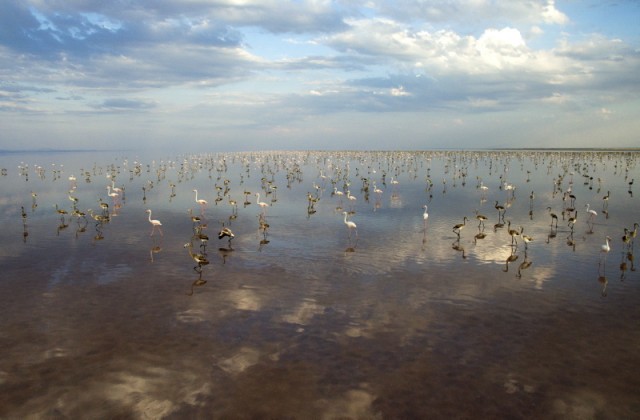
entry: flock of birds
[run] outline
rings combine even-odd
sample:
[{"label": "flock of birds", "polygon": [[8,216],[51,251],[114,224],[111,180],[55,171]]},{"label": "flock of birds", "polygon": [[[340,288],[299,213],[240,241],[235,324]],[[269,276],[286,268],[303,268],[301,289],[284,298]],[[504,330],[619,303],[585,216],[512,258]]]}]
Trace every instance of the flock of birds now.
[{"label": "flock of birds", "polygon": [[[208,225],[206,214],[211,205],[225,202],[232,208],[227,222],[221,221],[217,239],[227,239],[227,247],[219,249],[223,259],[233,251],[232,241],[236,236],[228,225],[238,216],[239,195],[228,171],[230,163],[241,167],[238,186],[249,183],[249,179],[257,171],[260,177],[260,192],[244,191],[244,207],[254,204],[259,208],[257,228],[261,235],[260,246],[268,244],[268,208],[276,203],[278,186],[290,188],[294,183],[303,184],[309,168],[317,168],[307,192],[307,217],[315,214],[321,201],[330,200],[335,213],[341,214],[348,234],[349,251],[354,251],[358,240],[357,224],[351,219],[356,215],[356,208],[362,209],[359,199],[376,209],[381,208],[383,195],[390,194],[390,200],[398,199],[403,175],[417,183],[418,176],[424,176],[424,201],[422,217],[423,245],[427,240],[429,229],[429,206],[434,198],[437,181],[431,176],[431,159],[443,159],[442,193],[446,195],[448,184],[465,186],[473,168],[483,163],[491,175],[499,173],[498,192],[492,192],[491,180],[476,175],[480,206],[484,205],[492,193],[497,219],[492,231],[506,230],[512,251],[506,262],[505,271],[518,257],[516,251],[520,245],[524,245],[524,261],[518,269],[518,276],[532,264],[527,254],[529,244],[537,240],[526,231],[521,221],[517,227],[506,217],[521,187],[507,180],[512,165],[520,165],[524,171],[523,161],[528,158],[538,170],[559,171],[551,187],[551,196],[562,206],[557,212],[547,205],[550,222],[546,243],[557,237],[559,220],[566,224],[567,243],[575,248],[574,231],[581,218],[574,189],[574,177],[583,176],[585,188],[601,190],[606,182],[595,175],[598,165],[615,165],[615,174],[623,174],[631,197],[634,179],[628,177],[635,164],[635,156],[627,154],[605,155],[593,154],[582,160],[567,159],[565,155],[546,153],[519,156],[515,153],[446,152],[416,153],[315,153],[309,152],[211,154],[191,155],[180,160],[155,162],[145,165],[136,161],[130,164],[126,158],[120,166],[115,164],[79,170],[87,183],[101,175],[107,178],[106,195],[96,198],[101,211],[79,208],[80,200],[75,194],[79,186],[75,176],[68,176],[69,188],[66,195],[72,206],[70,211],[54,203],[55,210],[60,218],[58,233],[67,228],[72,218],[76,219],[78,233],[86,231],[88,220],[93,219],[96,231],[95,240],[104,239],[103,228],[125,203],[125,185],[116,186],[116,181],[129,171],[129,182],[146,174],[151,178],[142,185],[142,199],[146,205],[148,192],[165,182],[170,188],[170,200],[176,195],[176,183],[188,183],[199,172],[207,172],[214,185],[215,197],[210,204],[196,188],[192,188],[194,205],[199,209],[199,215],[188,209],[193,228],[192,240],[185,245],[199,275],[194,285],[207,283],[202,278],[202,268],[210,263],[207,254],[208,236],[204,233]],[[462,233],[474,217],[478,223],[473,243],[486,238],[485,225],[491,219],[476,209],[471,217],[463,216],[462,222],[451,226],[455,237],[451,247],[466,257]],[[633,264],[633,247],[639,226],[637,222],[623,231],[622,242],[626,260]],[[588,202],[582,207],[589,234],[593,232],[600,213]],[[151,227],[150,236],[164,235],[162,221],[152,217],[153,211],[147,208],[147,220]],[[603,267],[614,243],[610,234],[604,233],[599,265]],[[602,196],[601,213],[607,218],[611,193]],[[529,217],[532,221],[537,198],[532,190],[529,195]],[[27,222],[28,213],[22,205],[22,216],[25,241],[28,235]],[[27,180],[31,171],[24,163],[18,168]],[[46,169],[36,166],[34,171],[43,180],[46,175]],[[32,209],[37,208],[37,193],[31,191]],[[53,179],[60,179],[64,171],[53,169]],[[359,197],[353,194],[359,183]],[[176,178],[171,181],[166,180],[170,173]],[[261,197],[269,197],[271,202],[261,201]],[[526,186],[531,170],[527,170]],[[498,194],[505,201],[495,200]]]}]

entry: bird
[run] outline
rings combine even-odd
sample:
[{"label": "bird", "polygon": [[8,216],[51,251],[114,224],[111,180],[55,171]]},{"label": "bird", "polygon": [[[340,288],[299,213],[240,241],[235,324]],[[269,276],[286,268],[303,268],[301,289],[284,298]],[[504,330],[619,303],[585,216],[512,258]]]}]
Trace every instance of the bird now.
[{"label": "bird", "polygon": [[608,236],[606,236],[605,239],[605,243],[601,245],[601,252],[606,254],[610,252],[611,248],[610,245],[611,238]]},{"label": "bird", "polygon": [[498,212],[499,220],[501,217],[504,218],[505,208],[504,206],[500,205],[498,201],[495,201],[495,203],[494,207]]},{"label": "bird", "polygon": [[521,226],[519,231],[516,229],[512,229],[510,228],[511,224],[511,221],[508,221],[508,234],[511,236],[512,240],[512,245],[513,245],[515,241],[515,245],[517,245],[517,237],[520,236],[523,231],[523,227]]},{"label": "bird", "polygon": [[201,210],[204,210],[204,207],[208,204],[206,200],[202,199],[198,199],[198,193],[197,189],[193,189],[193,192],[195,192],[195,202],[199,204],[201,206]]},{"label": "bird", "polygon": [[528,247],[528,243],[532,242],[533,240],[534,239],[530,236],[526,235],[522,233],[521,234],[522,239],[525,244],[525,251]]},{"label": "bird", "polygon": [[480,226],[484,227],[484,224],[487,219],[488,221],[488,218],[487,217],[483,215],[478,213],[478,210],[476,210],[476,219],[480,221],[479,222],[478,228],[480,228]]},{"label": "bird", "polygon": [[606,208],[608,206],[608,202],[610,197],[610,191],[607,191],[607,194],[602,198],[603,200],[603,208]]},{"label": "bird", "polygon": [[351,237],[351,231],[354,230],[356,234],[356,238],[358,235],[357,230],[357,226],[353,221],[347,220],[348,213],[345,211],[344,213],[343,211],[344,218],[344,222],[348,229],[349,233],[349,237]]},{"label": "bird", "polygon": [[552,210],[551,207],[547,207],[547,211],[548,210],[552,220],[551,221],[551,226],[553,227],[555,221],[555,225],[557,229],[558,218],[556,214],[551,211]]},{"label": "bird", "polygon": [[109,185],[105,188],[108,190],[108,196],[112,198],[115,204],[119,197],[119,194],[118,193],[114,191],[112,193],[112,189]]},{"label": "bird", "polygon": [[429,206],[425,205],[422,207],[424,208],[423,217],[423,222],[425,229],[426,227],[429,215],[427,211]]},{"label": "bird", "polygon": [[256,194],[255,192],[256,198],[256,203],[262,210],[264,213],[266,210],[266,209],[269,205],[268,203],[260,201],[260,194],[258,191]]},{"label": "bird", "polygon": [[590,208],[590,204],[588,203],[585,205],[586,211],[589,215],[589,219],[587,219],[592,221],[596,216],[597,218],[598,213],[594,210]]},{"label": "bird", "polygon": [[218,239],[223,239],[221,238],[227,237],[230,245],[231,241],[235,236],[231,230],[227,227],[223,227],[220,231],[218,235]]},{"label": "bird", "polygon": [[573,232],[575,224],[577,220],[577,210],[572,217],[569,217],[568,221],[568,225],[571,229],[572,233]]},{"label": "bird", "polygon": [[209,264],[209,260],[207,258],[204,254],[193,253],[193,245],[190,241],[183,246],[188,249],[189,254],[194,261],[198,264],[198,267],[194,267],[194,268],[197,272],[199,267],[201,269],[201,265],[205,265]]},{"label": "bird", "polygon": [[153,219],[151,219],[152,211],[151,209],[147,209],[145,213],[148,213],[148,219],[152,226],[152,230],[150,235],[151,237],[154,233],[156,228],[157,228],[163,237],[163,233],[161,228],[162,224],[159,220]]},{"label": "bird", "polygon": [[350,201],[351,205],[350,203],[352,210],[354,205],[357,200],[357,198],[355,196],[351,195],[350,190],[347,190],[347,197]]},{"label": "bird", "polygon": [[463,223],[454,225],[452,231],[457,234],[458,238],[460,237],[460,233],[461,231],[465,226],[468,219],[465,215],[464,217],[463,220]]},{"label": "bird", "polygon": [[489,188],[481,181],[480,185],[479,189],[480,188],[483,194],[487,192]]},{"label": "bird", "polygon": [[201,221],[202,220],[201,217],[193,215],[193,212],[191,208],[190,209],[189,207],[188,212],[191,218],[193,224],[199,224]]}]

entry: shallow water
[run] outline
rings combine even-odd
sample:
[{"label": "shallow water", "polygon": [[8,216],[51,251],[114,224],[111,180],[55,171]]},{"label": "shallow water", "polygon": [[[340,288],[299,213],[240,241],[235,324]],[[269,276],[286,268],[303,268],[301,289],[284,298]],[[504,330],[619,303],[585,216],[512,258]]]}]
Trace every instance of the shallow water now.
[{"label": "shallow water", "polygon": [[[191,418],[630,418],[640,416],[637,394],[640,339],[639,278],[634,262],[634,246],[623,244],[624,229],[640,221],[638,203],[631,180],[638,176],[638,154],[611,152],[502,152],[259,153],[168,156],[139,156],[109,153],[1,154],[0,243],[0,347],[0,418],[48,417]],[[194,235],[198,228],[187,212],[190,207],[207,227],[199,230],[210,238],[204,247]],[[528,245],[512,242],[507,223],[534,238]],[[185,245],[189,243],[210,262],[198,268]],[[99,200],[109,204],[109,221],[95,222],[88,213],[102,214]],[[236,234],[231,244],[216,237],[223,223]],[[106,194],[112,178],[125,194],[115,201]],[[569,226],[565,207],[575,207],[578,218],[572,230]],[[162,222],[162,233],[153,231],[145,209]],[[358,231],[348,232],[342,211],[349,211]],[[357,199],[353,203],[332,193],[349,189]],[[209,202],[202,212],[192,189]],[[71,216],[74,204],[70,195],[87,218]],[[451,228],[469,217],[458,238]],[[262,215],[254,193],[270,205]],[[607,235],[612,238],[609,254],[600,251]],[[548,206],[558,215],[558,227],[552,227]],[[588,221],[587,202],[599,215]],[[496,201],[507,208],[503,218],[494,207]],[[475,210],[488,218],[480,228]],[[504,188],[504,181],[517,187],[514,194]],[[428,223],[423,222],[423,205],[428,205]],[[63,218],[56,211],[55,204],[68,212]],[[373,193],[374,180],[383,193]],[[260,230],[261,219],[270,227]]]}]

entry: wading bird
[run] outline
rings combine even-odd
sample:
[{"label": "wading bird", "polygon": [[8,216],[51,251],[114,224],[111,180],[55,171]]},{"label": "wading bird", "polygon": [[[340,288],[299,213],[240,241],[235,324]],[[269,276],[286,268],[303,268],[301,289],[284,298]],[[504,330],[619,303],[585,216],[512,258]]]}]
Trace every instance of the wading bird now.
[{"label": "wading bird", "polygon": [[460,234],[462,229],[466,226],[466,221],[469,219],[465,216],[464,215],[463,222],[464,223],[454,225],[452,231],[457,234],[458,238],[460,238]]},{"label": "wading bird", "polygon": [[151,219],[152,212],[149,208],[148,210],[147,208],[146,213],[148,213],[148,219],[152,226],[152,230],[150,236],[154,234],[156,227],[162,236],[163,234],[161,227],[162,223],[158,220],[154,219]]},{"label": "wading bird", "polygon": [[263,213],[267,212],[266,211],[266,209],[269,205],[268,203],[260,201],[260,194],[259,192],[255,194],[256,196],[256,204],[261,208]]},{"label": "wading bird", "polygon": [[228,242],[230,246],[231,242],[231,241],[235,236],[231,230],[227,227],[223,227],[219,233],[218,236],[219,239],[226,237],[228,238]]},{"label": "wading bird", "polygon": [[195,202],[200,205],[201,209],[202,213],[203,212],[208,203],[206,200],[202,199],[198,199],[198,193],[197,189],[193,189],[193,192],[195,192]]},{"label": "wading bird", "polygon": [[426,231],[427,223],[429,215],[427,211],[429,206],[425,205],[422,207],[424,208],[423,217],[423,226]]},{"label": "wading bird", "polygon": [[356,237],[358,236],[357,230],[357,226],[356,225],[353,221],[347,220],[348,213],[345,211],[344,213],[343,211],[344,219],[344,223],[347,227],[349,232],[349,236],[351,239],[351,232],[352,230],[355,231]]}]

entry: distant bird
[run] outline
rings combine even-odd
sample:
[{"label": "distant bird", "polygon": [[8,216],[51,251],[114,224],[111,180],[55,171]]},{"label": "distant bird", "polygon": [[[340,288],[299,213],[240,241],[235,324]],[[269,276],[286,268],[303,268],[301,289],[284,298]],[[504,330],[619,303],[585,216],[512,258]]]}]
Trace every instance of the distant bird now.
[{"label": "distant bird", "polygon": [[199,224],[201,221],[202,220],[201,217],[193,215],[193,212],[191,208],[190,209],[189,207],[188,212],[192,221],[192,223],[197,224]]},{"label": "distant bird", "polygon": [[260,193],[258,192],[259,193],[255,193],[256,197],[256,204],[262,209],[263,213],[267,210],[266,209],[269,205],[268,203],[260,201]]},{"label": "distant bird", "polygon": [[483,194],[487,192],[489,188],[481,181],[480,185],[479,189],[480,188]]},{"label": "distant bird", "polygon": [[198,193],[197,189],[193,189],[193,192],[195,192],[195,202],[199,204],[201,206],[201,210],[204,210],[204,207],[206,207],[208,203],[206,200],[202,199],[198,199]]},{"label": "distant bird", "polygon": [[109,185],[105,188],[108,190],[108,196],[112,198],[115,204],[119,197],[119,194],[118,193],[114,191],[112,193],[112,189]]},{"label": "distant bird", "polygon": [[603,195],[603,208],[609,207],[608,206],[608,204],[610,196],[610,191],[607,191],[607,193],[604,197]]},{"label": "distant bird", "polygon": [[511,221],[508,221],[508,228],[507,226],[508,234],[511,236],[512,240],[512,245],[513,245],[515,241],[515,245],[517,245],[517,237],[521,235],[523,231],[523,227],[521,226],[519,231],[516,229],[512,229],[510,228],[511,224]]},{"label": "distant bird", "polygon": [[528,243],[532,242],[533,240],[534,239],[530,236],[526,235],[522,233],[521,232],[521,237],[523,241],[525,244],[525,251],[528,247]]},{"label": "distant bird", "polygon": [[426,230],[426,228],[429,215],[427,211],[429,206],[425,205],[422,207],[424,208],[423,217],[423,225]]},{"label": "distant bird", "polygon": [[461,231],[466,225],[466,221],[469,219],[465,216],[464,215],[463,222],[464,223],[454,225],[452,231],[457,234],[457,235],[459,239]]},{"label": "distant bird", "polygon": [[609,253],[611,249],[610,244],[611,238],[608,236],[606,236],[605,239],[605,244],[601,245],[601,252],[605,253],[605,254]]},{"label": "distant bird", "polygon": [[347,220],[348,213],[345,211],[344,213],[343,211],[344,219],[344,223],[347,227],[349,232],[349,237],[351,237],[351,232],[352,230],[355,231],[356,237],[358,236],[357,230],[357,226],[356,225],[353,221]]},{"label": "distant bird", "polygon": [[153,219],[151,219],[152,211],[149,209],[145,210],[148,214],[148,219],[152,226],[152,230],[150,235],[151,237],[154,233],[156,228],[158,229],[161,235],[163,235],[163,233],[161,229],[162,224],[159,220]]},{"label": "distant bird", "polygon": [[588,203],[585,205],[586,211],[589,215],[588,221],[589,220],[593,221],[598,214],[596,211],[590,208],[590,204]]},{"label": "distant bird", "polygon": [[479,224],[478,227],[479,229],[481,225],[484,229],[484,224],[487,219],[488,221],[488,218],[487,217],[483,215],[478,213],[478,210],[476,210],[476,219],[479,220]]},{"label": "distant bird", "polygon": [[572,217],[569,217],[568,221],[568,225],[571,229],[572,233],[577,220],[577,210]]},{"label": "distant bird", "polygon": [[209,264],[209,260],[207,259],[206,255],[203,254],[193,253],[193,245],[190,241],[183,246],[188,249],[189,254],[194,261],[198,264],[198,267],[194,267],[195,270],[198,271],[198,268],[201,269],[201,266]]},{"label": "distant bird", "polygon": [[551,221],[551,226],[553,227],[555,221],[555,225],[557,229],[558,218],[556,214],[551,211],[552,210],[551,207],[547,207],[547,211],[548,210],[552,220]]},{"label": "distant bird", "polygon": [[506,211],[504,206],[500,205],[498,201],[495,201],[495,203],[494,207],[498,212],[499,220],[500,218],[504,219],[504,215]]},{"label": "distant bird", "polygon": [[235,236],[231,230],[227,227],[223,227],[220,231],[218,235],[218,239],[223,239],[221,238],[227,237],[230,245],[231,241]]}]

